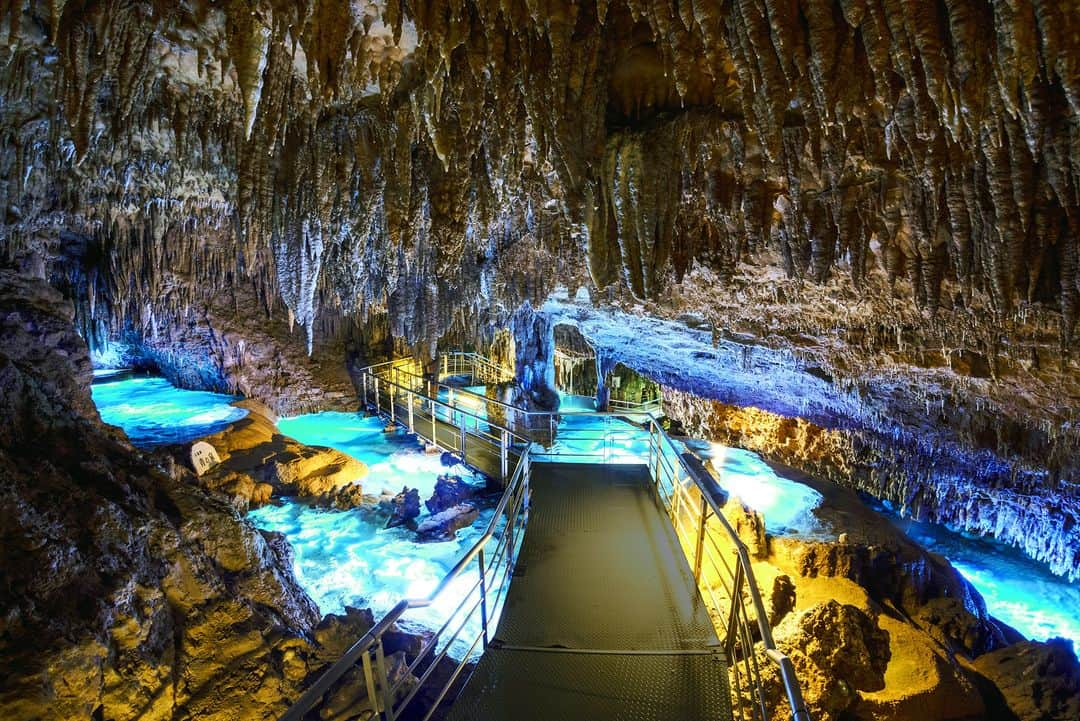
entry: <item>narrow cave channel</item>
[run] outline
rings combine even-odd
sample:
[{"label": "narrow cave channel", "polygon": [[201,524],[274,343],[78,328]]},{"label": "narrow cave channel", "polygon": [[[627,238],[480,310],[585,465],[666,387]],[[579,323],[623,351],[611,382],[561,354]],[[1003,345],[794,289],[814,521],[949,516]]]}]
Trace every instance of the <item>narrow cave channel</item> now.
[{"label": "narrow cave channel", "polygon": [[429,721],[1077,721],[1080,716],[1080,111],[1080,4],[1045,0],[589,0],[279,1],[22,0],[0,6],[0,719],[15,721]]}]

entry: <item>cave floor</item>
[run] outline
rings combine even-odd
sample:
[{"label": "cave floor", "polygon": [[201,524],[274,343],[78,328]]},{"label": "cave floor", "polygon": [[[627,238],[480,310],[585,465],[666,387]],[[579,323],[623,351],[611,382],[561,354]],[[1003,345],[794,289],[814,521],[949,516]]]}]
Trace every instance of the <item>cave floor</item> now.
[{"label": "cave floor", "polygon": [[651,489],[646,465],[538,464],[533,465],[530,519],[505,606],[494,638],[450,713],[449,719],[545,719],[560,718],[646,720],[730,719],[727,667],[714,630],[675,535]]}]

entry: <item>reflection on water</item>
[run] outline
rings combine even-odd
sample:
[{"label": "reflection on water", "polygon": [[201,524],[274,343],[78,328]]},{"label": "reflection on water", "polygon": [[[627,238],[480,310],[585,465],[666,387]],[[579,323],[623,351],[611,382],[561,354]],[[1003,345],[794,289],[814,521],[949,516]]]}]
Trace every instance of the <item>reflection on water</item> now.
[{"label": "reflection on water", "polygon": [[134,377],[121,380],[94,384],[91,388],[92,396],[104,422],[121,427],[135,445],[147,448],[167,444],[188,442],[223,430],[228,424],[245,416],[247,411],[229,405],[238,399],[224,394],[178,389],[161,377]]}]

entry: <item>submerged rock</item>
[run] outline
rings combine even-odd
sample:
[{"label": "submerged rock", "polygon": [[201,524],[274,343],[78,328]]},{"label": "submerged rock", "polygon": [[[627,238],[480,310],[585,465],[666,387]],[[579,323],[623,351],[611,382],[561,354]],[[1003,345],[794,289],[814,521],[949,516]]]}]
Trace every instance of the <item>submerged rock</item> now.
[{"label": "submerged rock", "polygon": [[406,487],[398,494],[391,499],[388,504],[391,512],[390,516],[386,523],[387,529],[404,525],[412,527],[415,523],[415,519],[420,515],[421,509],[418,489],[410,489]]},{"label": "submerged rock", "polygon": [[458,476],[452,476],[444,473],[437,478],[433,494],[425,503],[428,512],[434,514],[438,513],[472,498],[477,494],[477,490]]},{"label": "submerged rock", "polygon": [[421,521],[416,529],[418,539],[424,542],[453,540],[458,530],[469,526],[479,518],[479,509],[471,503],[460,503],[430,516]]}]

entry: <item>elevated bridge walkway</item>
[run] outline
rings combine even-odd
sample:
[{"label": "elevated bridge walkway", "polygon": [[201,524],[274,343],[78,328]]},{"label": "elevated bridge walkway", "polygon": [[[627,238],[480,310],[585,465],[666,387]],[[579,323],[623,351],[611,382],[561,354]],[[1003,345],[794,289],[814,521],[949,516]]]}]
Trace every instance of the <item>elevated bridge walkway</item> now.
[{"label": "elevated bridge walkway", "polygon": [[[657,721],[808,719],[791,662],[775,649],[747,551],[720,511],[724,498],[705,470],[646,413],[642,423],[628,424],[613,414],[590,413],[600,429],[577,445],[556,414],[532,413],[441,383],[448,375],[473,387],[499,381],[501,371],[466,355],[443,357],[438,380],[416,372],[407,360],[364,369],[362,395],[365,406],[504,483],[504,491],[486,532],[427,598],[403,600],[304,693],[282,720],[327,718],[341,703],[341,678],[360,674],[373,718],[472,721],[586,720]],[[409,611],[433,606],[445,611],[445,624],[411,652],[394,648],[394,629],[409,622]],[[780,680],[782,715],[765,687],[766,675]],[[617,454],[609,441],[618,432],[621,445]],[[628,434],[635,452],[626,452]]]}]

